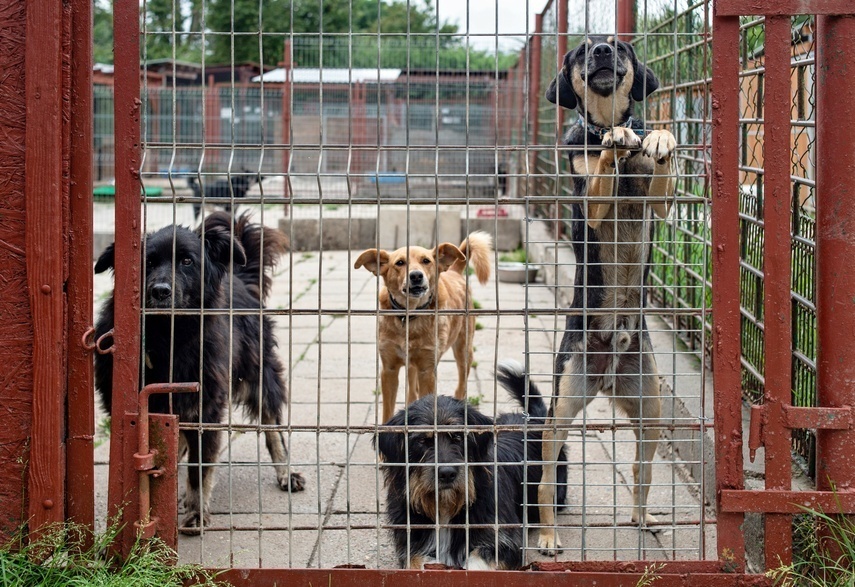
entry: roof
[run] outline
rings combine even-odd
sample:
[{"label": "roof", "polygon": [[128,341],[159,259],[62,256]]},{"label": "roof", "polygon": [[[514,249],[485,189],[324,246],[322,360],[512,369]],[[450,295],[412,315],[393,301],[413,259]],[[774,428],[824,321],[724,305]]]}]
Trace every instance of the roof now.
[{"label": "roof", "polygon": [[[351,69],[345,68],[296,68],[291,71],[291,78],[294,84],[322,83],[343,84],[362,82],[387,83],[396,81],[401,73],[400,69],[355,68]],[[285,68],[278,68],[270,71],[261,76],[254,76],[251,81],[256,82],[264,81],[266,83],[281,83],[285,81]]]}]

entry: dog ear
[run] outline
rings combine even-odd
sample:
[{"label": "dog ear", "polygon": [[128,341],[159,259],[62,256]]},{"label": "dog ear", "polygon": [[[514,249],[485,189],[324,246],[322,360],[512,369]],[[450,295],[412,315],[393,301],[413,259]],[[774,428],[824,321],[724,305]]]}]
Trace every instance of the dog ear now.
[{"label": "dog ear", "polygon": [[114,259],[115,255],[114,250],[114,243],[107,246],[98,259],[94,268],[94,273],[99,274],[109,269],[114,269]]},{"label": "dog ear", "polygon": [[466,256],[452,243],[441,243],[434,251],[434,256],[440,272],[444,272],[453,266],[458,261],[463,262],[466,260]]},{"label": "dog ear", "polygon": [[389,258],[389,254],[386,250],[370,249],[363,252],[357,259],[354,264],[354,269],[358,269],[364,267],[375,275],[383,275],[388,268]]},{"label": "dog ear", "polygon": [[585,47],[581,46],[565,54],[562,68],[547,89],[545,97],[550,103],[557,104],[567,109],[572,110],[577,107],[577,96],[567,76],[572,72],[572,65],[576,58],[576,53]]},{"label": "dog ear", "polygon": [[227,266],[233,261],[234,265],[239,266],[245,266],[247,261],[245,251],[240,241],[227,228],[218,225],[209,228],[204,232],[205,252],[208,258],[215,263]]},{"label": "dog ear", "polygon": [[[376,436],[374,440],[374,444],[384,462],[389,463],[400,463],[405,461],[404,456],[404,439],[405,433],[400,431],[386,432],[380,431]],[[404,426],[404,412],[403,410],[396,413],[384,426]]]},{"label": "dog ear", "polygon": [[646,96],[654,92],[659,86],[659,81],[651,69],[636,60],[634,63],[635,67],[634,77],[631,92],[632,99],[638,102],[643,101]]},{"label": "dog ear", "polygon": [[[470,437],[474,443],[474,447],[480,456],[485,457],[488,453],[489,446],[493,439],[493,432],[489,430],[481,430],[470,433]],[[491,426],[495,423],[490,417],[482,413],[473,407],[467,406],[467,414],[466,421],[468,426]]]},{"label": "dog ear", "polygon": [[546,99],[553,104],[557,104],[567,109],[572,110],[577,107],[577,102],[576,95],[562,70],[550,84],[545,95]]}]

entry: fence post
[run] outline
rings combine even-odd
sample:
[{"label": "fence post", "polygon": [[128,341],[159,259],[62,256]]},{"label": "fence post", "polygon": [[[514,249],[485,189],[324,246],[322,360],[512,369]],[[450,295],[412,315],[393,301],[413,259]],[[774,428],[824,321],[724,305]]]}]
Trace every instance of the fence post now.
[{"label": "fence post", "polygon": [[[791,18],[787,16],[767,16],[765,28],[765,95],[768,99],[764,103],[764,159],[766,196],[763,202],[763,216],[765,224],[764,263],[764,315],[766,341],[764,401],[765,417],[770,421],[781,422],[785,408],[792,404],[792,373],[791,274],[792,252],[791,237],[790,145],[791,141],[790,102],[791,86]],[[767,426],[764,430],[766,489],[787,491],[791,490],[791,431],[785,427]],[[771,569],[792,561],[792,515],[768,513],[765,518],[765,565]]]},{"label": "fence post", "polygon": [[68,404],[66,482],[66,514],[68,518],[88,530],[83,545],[87,549],[91,544],[94,527],[94,406],[92,353],[81,344],[82,337],[92,323],[93,272],[92,267],[93,194],[92,190],[93,162],[93,79],[92,16],[93,6],[91,0],[75,0],[72,4],[71,110],[69,228],[69,274],[67,287],[68,305]]},{"label": "fence post", "polygon": [[[283,170],[285,174],[283,184],[283,194],[286,198],[290,196],[290,160],[292,144],[291,129],[291,96],[292,86],[291,73],[293,65],[292,62],[292,54],[291,39],[286,39],[284,43],[284,50],[282,67],[284,71],[282,97],[282,143],[285,147],[283,151]],[[289,206],[287,203],[284,205],[286,217],[289,212]]]},{"label": "fence post", "polygon": [[114,296],[123,303],[116,304],[114,321],[113,390],[112,406],[108,506],[108,523],[121,524],[122,532],[113,546],[124,559],[136,540],[133,522],[139,519],[135,500],[129,498],[135,490],[136,480],[128,471],[132,466],[124,466],[128,443],[136,443],[125,414],[137,413],[137,398],[139,393],[141,344],[140,327],[141,240],[140,179],[141,145],[140,55],[139,6],[134,2],[116,2],[114,6],[114,78],[115,194],[115,241]]},{"label": "fence post", "polygon": [[[818,336],[817,365],[817,404],[826,407],[855,406],[855,346],[851,342],[851,334],[855,328],[855,266],[851,261],[855,253],[855,208],[851,205],[855,194],[855,152],[851,147],[852,138],[849,123],[855,116],[855,103],[846,97],[855,92],[855,80],[850,67],[855,57],[855,17],[819,16],[817,20],[816,113],[817,184],[816,193],[816,246],[817,254],[816,287]],[[818,490],[852,490],[855,485],[855,467],[851,458],[855,453],[855,433],[851,430],[817,430],[817,451],[816,482]]]},{"label": "fence post", "polygon": [[712,222],[712,258],[714,282],[712,291],[713,327],[713,361],[717,508],[718,512],[717,541],[719,558],[730,562],[741,570],[745,563],[745,548],[742,527],[744,517],[743,513],[722,511],[722,491],[743,488],[741,368],[739,186],[739,101],[740,91],[739,68],[739,18],[734,16],[720,16],[716,14],[713,21],[713,29],[716,42],[713,47],[712,124],[712,182],[713,191]]},{"label": "fence post", "polygon": [[635,28],[635,0],[617,0],[616,29],[617,34],[623,41],[630,42],[634,36]]},{"label": "fence post", "polygon": [[24,77],[22,81],[26,95],[26,117],[24,175],[26,231],[25,235],[27,278],[32,324],[32,421],[28,471],[29,529],[32,536],[38,536],[47,525],[65,520],[65,448],[64,425],[66,394],[66,376],[65,267],[67,256],[64,221],[68,195],[64,160],[68,89],[67,82],[68,65],[63,63],[67,54],[63,41],[68,36],[68,21],[61,4],[54,2],[36,2],[27,4]]},{"label": "fence post", "polygon": [[529,196],[538,192],[537,188],[536,165],[538,155],[539,111],[539,100],[541,89],[542,65],[542,40],[541,35],[543,31],[543,13],[535,15],[535,30],[531,42],[531,49],[527,55],[528,69],[527,73],[530,83],[528,101],[528,115],[530,134],[526,143],[535,147],[529,154],[528,168],[531,172],[527,181],[525,195]]},{"label": "fence post", "polygon": [[[558,64],[557,66],[559,70],[563,64],[563,58],[567,51],[568,41],[567,37],[568,31],[568,4],[569,0],[557,0],[557,30],[558,34],[557,41],[557,54]],[[561,108],[557,108],[558,117],[557,124],[557,129],[559,136],[563,135],[563,127],[564,123],[565,109]]]}]

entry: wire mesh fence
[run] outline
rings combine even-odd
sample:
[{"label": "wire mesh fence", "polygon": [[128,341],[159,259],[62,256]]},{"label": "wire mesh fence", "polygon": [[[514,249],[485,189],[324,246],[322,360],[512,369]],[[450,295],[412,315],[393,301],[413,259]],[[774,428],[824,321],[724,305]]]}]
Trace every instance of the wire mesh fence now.
[{"label": "wire mesh fence", "polygon": [[[601,34],[616,48],[618,4],[615,0],[554,0],[523,3],[525,24],[501,27],[504,3],[468,1],[458,28],[444,21],[440,6],[411,2],[292,2],[277,13],[266,2],[219,1],[143,5],[142,113],[146,286],[143,292],[145,382],[175,378],[181,364],[191,364],[204,388],[197,406],[160,406],[178,413],[190,455],[183,464],[180,558],[211,566],[312,567],[425,565],[516,567],[539,560],[703,560],[715,557],[709,364],[710,330],[710,1],[637,1],[632,46],[638,60],[658,77],[659,91],[642,97],[634,115],[650,131],[669,131],[675,138],[669,213],[654,222],[658,194],[641,195],[638,216],[611,219],[616,232],[632,229],[631,237],[594,241],[572,210],[597,203],[579,191],[561,135],[578,123],[576,114],[542,98],[567,52]],[[762,20],[744,23],[742,175],[744,386],[753,402],[762,396],[762,171]],[[812,214],[812,63],[809,21],[794,23],[794,127],[794,395],[801,406],[815,402]],[[578,385],[565,369],[568,350],[561,346],[574,317],[584,320],[583,335],[609,344],[580,351],[583,374],[600,369],[603,381],[585,391],[582,412],[546,415],[545,407]],[[542,436],[564,431],[566,476],[541,484],[566,495],[555,521],[544,520],[537,484],[555,460],[545,457]],[[578,305],[585,263],[607,275],[630,274],[623,304]],[[112,164],[111,88],[96,89],[96,177],[109,182]],[[432,265],[456,274],[454,304],[441,305]],[[522,388],[501,384],[494,375],[507,358],[523,364]],[[219,225],[222,207],[270,230]],[[404,402],[433,389],[465,400],[448,407],[434,395],[414,407]],[[401,420],[383,428],[390,389],[396,389]],[[184,272],[193,273],[187,291],[204,292],[185,304],[177,293]],[[154,289],[160,260],[171,294],[160,299]],[[492,241],[480,254],[491,275],[482,281],[474,243]],[[616,374],[608,364],[622,360],[645,365]],[[553,531],[562,543],[546,549],[538,537]],[[497,22],[491,34],[471,24],[473,18]],[[621,332],[629,332],[629,349],[609,346]],[[808,455],[810,435],[796,437],[796,449]],[[454,250],[470,258],[469,270],[454,264]],[[288,251],[265,248],[278,242],[279,233],[288,238]],[[110,202],[97,213],[109,228]],[[429,282],[424,290],[412,281],[415,271]],[[398,260],[409,272],[394,281]],[[601,146],[585,144],[597,158]]]}]

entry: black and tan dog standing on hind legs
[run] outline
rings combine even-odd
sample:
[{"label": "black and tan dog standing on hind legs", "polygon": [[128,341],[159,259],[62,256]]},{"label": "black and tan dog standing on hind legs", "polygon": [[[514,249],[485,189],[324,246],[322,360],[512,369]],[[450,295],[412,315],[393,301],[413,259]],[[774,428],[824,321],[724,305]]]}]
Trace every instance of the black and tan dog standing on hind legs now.
[{"label": "black and tan dog standing on hind legs", "polygon": [[548,101],[570,110],[578,109],[580,120],[567,131],[563,143],[577,148],[569,150],[575,196],[593,198],[591,202],[573,204],[572,236],[576,265],[573,305],[555,363],[554,399],[543,437],[543,459],[546,463],[538,492],[541,526],[538,545],[543,554],[554,554],[561,546],[555,526],[554,512],[555,460],[567,437],[569,424],[600,391],[631,419],[637,440],[634,473],[632,521],[646,528],[657,520],[647,512],[647,499],[652,477],[651,469],[659,438],[660,397],[659,378],[644,314],[646,280],[649,269],[654,216],[667,217],[675,187],[672,157],[677,143],[667,130],[646,130],[642,122],[632,116],[634,102],[641,102],[660,85],[654,74],[638,60],[631,45],[609,37],[590,36],[564,57],[563,66],[545,94]]},{"label": "black and tan dog standing on hind legs", "polygon": [[[387,421],[394,415],[400,368],[406,367],[408,385],[407,404],[436,391],[436,368],[441,357],[451,347],[457,365],[458,383],[454,397],[460,400],[466,397],[467,382],[473,358],[474,315],[450,314],[443,311],[474,309],[474,303],[465,273],[467,266],[471,265],[475,276],[482,285],[490,278],[493,237],[481,231],[474,231],[459,246],[446,242],[432,249],[415,246],[404,247],[392,252],[376,249],[365,250],[355,262],[354,269],[365,268],[383,279],[384,285],[379,291],[378,300],[380,309],[401,311],[399,316],[388,315],[379,317],[378,348],[382,364],[381,388],[383,402],[382,423]],[[429,309],[437,313],[414,313]]]}]

